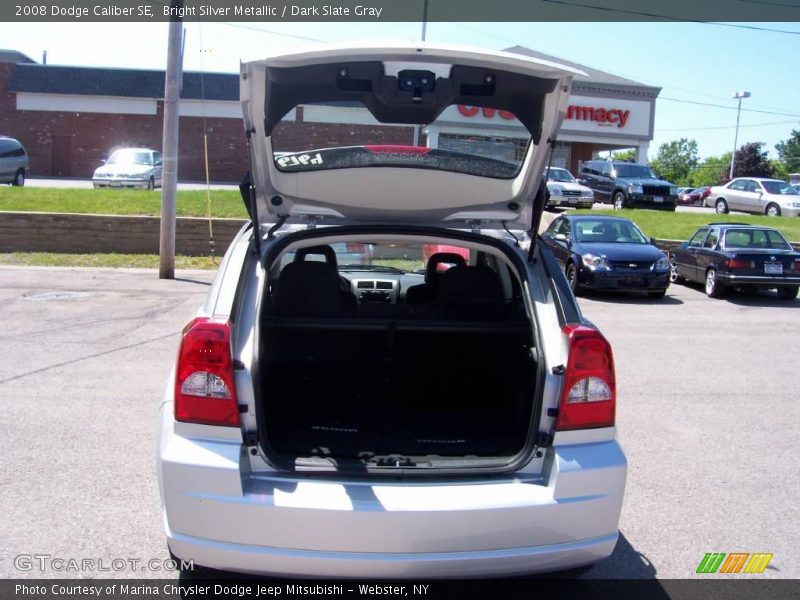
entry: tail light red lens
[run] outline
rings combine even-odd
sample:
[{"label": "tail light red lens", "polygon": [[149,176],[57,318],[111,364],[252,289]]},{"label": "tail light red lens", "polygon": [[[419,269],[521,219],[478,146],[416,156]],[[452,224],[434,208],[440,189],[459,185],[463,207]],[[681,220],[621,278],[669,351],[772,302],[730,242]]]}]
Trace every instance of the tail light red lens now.
[{"label": "tail light red lens", "polygon": [[239,414],[233,378],[233,365],[230,340],[230,326],[228,322],[203,317],[192,320],[184,329],[177,362],[174,407],[176,421],[225,426],[239,426]]},{"label": "tail light red lens", "polygon": [[751,261],[739,259],[728,259],[725,264],[728,268],[733,269],[746,269],[753,268]]},{"label": "tail light red lens", "polygon": [[600,332],[590,326],[570,324],[565,326],[562,330],[569,340],[569,356],[563,383],[555,429],[560,431],[614,426],[615,422],[615,407],[616,403],[615,374],[613,355],[610,345]]}]

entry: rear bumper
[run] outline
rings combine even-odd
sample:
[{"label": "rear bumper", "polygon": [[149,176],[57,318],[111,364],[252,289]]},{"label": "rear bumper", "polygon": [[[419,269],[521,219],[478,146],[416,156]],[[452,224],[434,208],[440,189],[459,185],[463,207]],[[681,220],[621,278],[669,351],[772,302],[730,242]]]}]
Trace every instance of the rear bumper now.
[{"label": "rear bumper", "polygon": [[231,571],[278,575],[365,578],[481,577],[532,573],[564,569],[592,563],[610,555],[616,542],[627,467],[623,452],[613,437],[593,443],[561,445],[551,448],[548,477],[511,475],[496,479],[336,480],[249,472],[250,458],[240,441],[203,439],[176,432],[170,403],[162,409],[158,465],[164,525],[171,550],[182,559],[194,559],[196,564]]},{"label": "rear bumper", "polygon": [[757,276],[735,275],[727,273],[717,272],[717,280],[726,285],[737,286],[753,286],[770,287],[774,288],[779,287],[800,285],[800,276],[792,277],[782,277],[778,278],[763,276]]}]

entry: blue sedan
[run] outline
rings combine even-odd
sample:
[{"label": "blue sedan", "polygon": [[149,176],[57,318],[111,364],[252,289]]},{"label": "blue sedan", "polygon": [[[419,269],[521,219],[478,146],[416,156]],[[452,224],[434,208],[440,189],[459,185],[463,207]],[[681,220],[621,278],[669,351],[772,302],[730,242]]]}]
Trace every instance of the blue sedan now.
[{"label": "blue sedan", "polygon": [[576,295],[585,289],[646,292],[651,298],[663,298],[669,285],[669,260],[631,220],[620,217],[564,214],[557,218],[541,236],[544,241],[552,251],[564,270],[568,282]]}]

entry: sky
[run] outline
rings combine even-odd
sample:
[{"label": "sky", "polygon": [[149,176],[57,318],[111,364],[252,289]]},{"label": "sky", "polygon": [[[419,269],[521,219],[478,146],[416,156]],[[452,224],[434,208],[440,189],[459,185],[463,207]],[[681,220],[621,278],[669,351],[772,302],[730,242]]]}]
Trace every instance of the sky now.
[{"label": "sky", "polygon": [[[495,50],[520,45],[663,89],[656,104],[655,134],[649,150],[652,159],[661,144],[683,137],[697,140],[701,158],[719,155],[733,149],[737,110],[733,92],[746,89],[752,96],[743,100],[738,144],[763,141],[772,158],[777,158],[774,144],[789,137],[792,129],[800,129],[800,22],[736,24],[686,23],[433,23],[427,24],[426,39],[433,42],[466,44]],[[186,26],[185,70],[212,72],[238,72],[239,61],[302,48],[322,48],[327,43],[341,43],[354,40],[403,41],[420,40],[421,23],[204,23],[188,22]],[[46,49],[48,64],[165,69],[168,23],[0,23],[0,47],[23,52],[38,62]]]}]

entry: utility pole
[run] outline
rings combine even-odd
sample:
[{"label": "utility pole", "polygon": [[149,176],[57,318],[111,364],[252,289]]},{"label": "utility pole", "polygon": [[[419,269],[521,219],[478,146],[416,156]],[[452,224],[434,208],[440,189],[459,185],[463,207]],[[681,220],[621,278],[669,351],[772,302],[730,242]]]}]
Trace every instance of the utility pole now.
[{"label": "utility pole", "polygon": [[729,179],[733,179],[735,160],[735,154],[737,147],[738,141],[739,119],[740,121],[741,103],[743,98],[747,98],[751,95],[749,91],[741,91],[734,94],[732,98],[738,99],[738,105],[736,125],[734,145],[732,155],[729,175]]},{"label": "utility pole", "polygon": [[184,0],[170,0],[171,13],[169,27],[167,66],[165,80],[162,158],[162,193],[161,206],[159,279],[174,279],[175,252],[176,206],[179,124],[179,103],[182,73],[182,36],[183,28],[182,17]]}]

